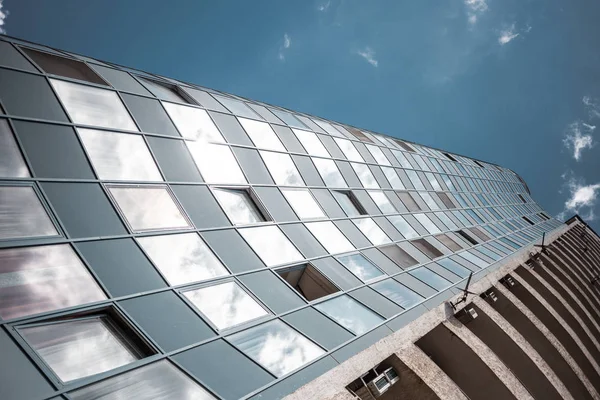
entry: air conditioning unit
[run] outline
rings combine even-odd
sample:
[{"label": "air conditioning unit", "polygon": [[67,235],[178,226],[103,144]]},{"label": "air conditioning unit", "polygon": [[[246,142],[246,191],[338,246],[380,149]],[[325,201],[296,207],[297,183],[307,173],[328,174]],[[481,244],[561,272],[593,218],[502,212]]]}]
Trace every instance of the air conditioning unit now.
[{"label": "air conditioning unit", "polygon": [[379,397],[388,390],[391,385],[385,373],[382,373],[367,383],[367,386],[373,395],[375,397]]},{"label": "air conditioning unit", "polygon": [[511,285],[509,286],[513,286],[515,285],[515,281],[511,278],[513,277],[507,276],[506,281]]},{"label": "air conditioning unit", "polygon": [[400,377],[392,367],[390,367],[384,371],[384,373],[386,376],[391,385],[392,385],[400,380]]},{"label": "air conditioning unit", "polygon": [[486,293],[486,297],[488,297],[493,300],[492,301],[496,302],[498,299],[498,298],[494,291],[491,290]]}]

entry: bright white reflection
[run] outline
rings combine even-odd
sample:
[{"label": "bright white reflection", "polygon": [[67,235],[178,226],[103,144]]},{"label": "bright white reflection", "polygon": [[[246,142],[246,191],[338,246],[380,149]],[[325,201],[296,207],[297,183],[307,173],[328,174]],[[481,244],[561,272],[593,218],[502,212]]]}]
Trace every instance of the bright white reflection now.
[{"label": "bright white reflection", "polygon": [[390,167],[381,167],[381,168],[390,184],[393,189],[405,189],[405,187],[403,183],[396,172],[394,168]]},{"label": "bright white reflection", "polygon": [[10,239],[30,237],[51,236],[57,236],[58,233],[36,194],[32,186],[0,186],[0,239]]},{"label": "bright white reflection", "polygon": [[182,137],[193,140],[197,140],[209,142],[225,143],[225,140],[206,111],[198,108],[171,103],[163,102],[163,105],[180,133]]},{"label": "bright white reflection", "polygon": [[200,281],[229,274],[227,270],[199,236],[195,233],[145,237],[138,237],[138,241],[151,260],[166,278],[170,285],[176,285]]},{"label": "bright white reflection", "polygon": [[68,112],[73,122],[78,124],[91,125],[109,128],[113,128],[136,131],[138,130],[122,102],[114,91],[54,79],[50,79],[51,83]]},{"label": "bright white reflection", "polygon": [[334,138],[335,141],[349,161],[353,161],[364,162],[364,160],[360,154],[354,146],[354,145],[349,139]]},{"label": "bright white reflection", "polygon": [[354,219],[352,220],[354,223],[369,240],[375,245],[380,245],[392,242],[390,239],[376,223],[370,218],[362,218],[360,219]]},{"label": "bright white reflection", "polygon": [[225,211],[227,215],[234,224],[250,224],[264,221],[264,219],[255,205],[248,193],[244,190],[216,189],[213,190],[217,199]]},{"label": "bright white reflection", "polygon": [[387,218],[403,236],[407,239],[415,238],[419,236],[418,234],[406,220],[401,216],[391,216]]},{"label": "bright white reflection", "polygon": [[343,295],[315,305],[315,308],[327,315],[346,328],[357,335],[362,334],[384,321],[384,319],[349,296]]},{"label": "bright white reflection", "polygon": [[303,257],[277,226],[263,226],[261,227],[244,228],[239,230],[241,234],[267,266],[273,266],[282,264],[291,263],[304,259]]},{"label": "bright white reflection", "polygon": [[329,153],[321,142],[318,137],[315,133],[303,130],[297,129],[292,129],[294,133],[301,143],[309,155],[327,157],[331,157]]},{"label": "bright white reflection", "polygon": [[403,308],[407,309],[421,302],[424,298],[393,279],[387,279],[389,280],[382,281],[372,285],[371,287]]},{"label": "bright white reflection", "polygon": [[308,223],[305,225],[330,254],[348,252],[356,249],[331,221],[325,221],[323,222],[316,222]]},{"label": "bright white reflection", "polygon": [[379,188],[379,186],[368,166],[364,164],[351,163],[351,165],[358,177],[363,187],[368,188]]},{"label": "bright white reflection", "polygon": [[439,191],[443,190],[442,189],[434,174],[430,173],[431,172],[426,172],[425,174],[434,190]]},{"label": "bright white reflection", "polygon": [[136,361],[139,357],[134,350],[121,337],[114,329],[106,317],[97,317],[38,326],[21,328],[20,331],[29,343],[62,381],[66,382],[107,371]]},{"label": "bright white reflection", "polygon": [[30,177],[29,172],[25,164],[21,154],[14,138],[8,122],[4,119],[0,119],[0,177]]},{"label": "bright white reflection", "polygon": [[185,292],[184,295],[220,330],[228,328],[269,314],[268,312],[235,282],[224,283]]},{"label": "bright white reflection", "polygon": [[182,214],[168,190],[165,186],[110,186],[109,190],[129,224],[134,231],[140,231],[170,229],[191,228],[190,224]]},{"label": "bright white reflection", "polygon": [[242,118],[237,118],[246,132],[250,137],[255,146],[258,148],[281,151],[287,151],[269,124],[264,122]]},{"label": "bright white reflection", "polygon": [[215,398],[204,389],[166,360],[157,362],[111,378],[69,393],[69,397],[74,400],[124,400],[128,399],[145,400],[211,400]]},{"label": "bright white reflection", "polygon": [[277,153],[265,151],[259,151],[271,175],[277,185],[290,186],[305,186],[304,182],[291,158],[288,154]]},{"label": "bright white reflection", "polygon": [[369,144],[365,144],[365,145],[378,164],[387,165],[391,165],[389,161],[380,148],[377,146]]},{"label": "bright white reflection", "polygon": [[229,146],[200,142],[185,141],[187,146],[205,181],[209,183],[242,184],[247,183],[245,178]]},{"label": "bright white reflection", "polygon": [[442,290],[452,285],[452,283],[444,278],[438,275],[425,267],[421,267],[408,272],[413,276],[418,279],[437,290]]},{"label": "bright white reflection", "polygon": [[291,205],[296,213],[301,219],[320,218],[324,218],[325,214],[316,201],[308,189],[282,189],[282,191],[287,200]]},{"label": "bright white reflection", "polygon": [[391,213],[396,213],[397,211],[391,203],[383,191],[368,191],[369,195],[376,204],[382,213],[386,214]]},{"label": "bright white reflection", "polygon": [[151,181],[163,181],[160,173],[142,136],[138,135],[79,128],[77,130],[87,152],[100,179],[107,180],[128,180]]},{"label": "bright white reflection", "polygon": [[425,187],[416,172],[411,170],[406,170],[406,173],[413,185],[415,189],[420,190],[425,190]]},{"label": "bright white reflection", "polygon": [[278,377],[293,371],[322,355],[325,351],[309,340],[279,320],[275,320],[238,333],[227,338],[243,352]]},{"label": "bright white reflection", "polygon": [[5,319],[20,317],[102,300],[107,298],[96,282],[69,245],[59,245],[29,247],[0,250],[0,316]]},{"label": "bright white reflection", "polygon": [[415,214],[413,214],[415,218],[419,221],[430,234],[440,233],[441,232],[437,226],[431,221],[427,215],[419,213]]},{"label": "bright white reflection", "polygon": [[344,179],[333,160],[327,159],[315,158],[311,158],[321,177],[327,186],[332,187],[348,187]]},{"label": "bright white reflection", "polygon": [[430,194],[425,192],[420,192],[422,193],[419,193],[425,202],[431,210],[439,210],[440,208]]},{"label": "bright white reflection", "polygon": [[366,282],[376,278],[384,276],[383,272],[376,267],[368,260],[360,254],[352,254],[338,257],[338,260],[355,275],[364,282]]}]

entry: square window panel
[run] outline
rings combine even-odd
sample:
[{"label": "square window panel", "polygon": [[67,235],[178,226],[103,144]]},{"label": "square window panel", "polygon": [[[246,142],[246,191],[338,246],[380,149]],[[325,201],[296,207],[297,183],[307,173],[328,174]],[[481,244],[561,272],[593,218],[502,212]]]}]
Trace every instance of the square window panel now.
[{"label": "square window panel", "polygon": [[383,191],[368,191],[369,195],[376,204],[382,213],[386,214],[391,213],[396,213],[397,211],[391,203]]},{"label": "square window panel", "polygon": [[391,216],[387,218],[401,234],[407,239],[418,237],[419,235],[411,225],[401,216]]},{"label": "square window panel", "polygon": [[387,167],[383,166],[381,168],[385,176],[393,189],[405,189],[405,187],[398,175],[395,169],[391,167]]},{"label": "square window panel", "polygon": [[395,244],[391,245],[379,247],[379,250],[387,256],[399,266],[404,269],[405,269],[418,264],[418,261],[405,251]]},{"label": "square window panel", "polygon": [[65,107],[73,122],[77,124],[100,126],[101,127],[138,131],[136,126],[116,92],[89,86],[54,79],[50,79],[51,83]]},{"label": "square window panel", "polygon": [[59,234],[32,186],[0,186],[0,239],[9,239],[58,236]]},{"label": "square window panel", "polygon": [[365,145],[378,164],[385,165],[391,165],[389,161],[378,146],[373,145],[369,144],[365,144]]},{"label": "square window panel", "polygon": [[421,302],[424,298],[393,279],[389,279],[384,281],[378,282],[372,285],[371,287],[384,296],[393,301],[401,307],[407,309]]},{"label": "square window panel", "polygon": [[221,206],[225,211],[232,223],[237,225],[258,223],[266,221],[264,214],[260,211],[252,197],[247,189],[235,190],[236,189],[213,188],[213,192]]},{"label": "square window panel", "polygon": [[274,320],[227,337],[229,341],[244,353],[276,376],[279,377],[299,368],[324,354],[324,350],[302,335],[279,320]]},{"label": "square window panel", "polygon": [[349,296],[344,295],[325,301],[314,306],[316,308],[349,330],[357,335],[363,334],[384,321],[383,318]]},{"label": "square window panel", "polygon": [[289,154],[276,153],[265,151],[259,151],[271,175],[277,185],[290,186],[304,186],[305,184]]},{"label": "square window panel", "polygon": [[183,292],[186,298],[199,310],[220,330],[227,329],[270,314],[236,282],[230,281],[210,286]]},{"label": "square window panel", "polygon": [[338,202],[347,215],[351,217],[356,216],[365,215],[367,214],[356,197],[352,192],[348,191],[331,191]]},{"label": "square window panel", "polygon": [[272,266],[291,263],[299,261],[303,259],[302,255],[298,251],[277,226],[265,226],[261,227],[244,228],[239,230],[240,233],[267,266]]},{"label": "square window panel", "polygon": [[132,230],[136,232],[143,231],[181,229],[192,228],[191,224],[184,215],[169,190],[166,186],[109,186],[108,188]]},{"label": "square window panel", "polygon": [[0,316],[4,319],[15,318],[59,309],[97,301],[105,300],[106,296],[87,269],[69,245],[59,245],[28,247],[0,250]]},{"label": "square window panel", "polygon": [[324,218],[325,214],[308,189],[281,189],[284,195],[296,213],[301,219]]},{"label": "square window panel", "polygon": [[205,181],[209,183],[234,184],[243,184],[247,183],[245,178],[231,150],[228,146],[201,142],[196,142],[186,141],[186,144],[191,154]]},{"label": "square window panel", "polygon": [[351,163],[351,165],[358,177],[363,187],[368,188],[379,188],[379,186],[368,166],[364,164]]},{"label": "square window panel", "polygon": [[370,218],[363,218],[359,219],[353,219],[352,221],[371,242],[375,245],[379,245],[389,243],[391,242],[390,238],[386,235],[380,227]]},{"label": "square window panel", "polygon": [[338,168],[333,160],[317,158],[311,158],[321,177],[327,186],[332,187],[348,187]]},{"label": "square window panel", "polygon": [[323,222],[314,222],[308,223],[305,225],[330,254],[347,252],[355,250],[355,248],[335,225],[330,221]]},{"label": "square window panel", "polygon": [[364,162],[364,160],[354,145],[350,140],[338,138],[333,138],[338,145],[348,160],[351,161]]},{"label": "square window panel", "polygon": [[203,241],[198,234],[194,233],[171,235],[140,237],[136,239],[154,264],[171,285],[177,285],[205,280],[230,274],[228,271]]},{"label": "square window panel", "polygon": [[256,147],[269,150],[286,151],[285,147],[283,145],[269,124],[264,122],[243,118],[238,118],[240,123]]},{"label": "square window panel", "polygon": [[91,160],[99,179],[110,180],[162,181],[162,177],[142,136],[138,135],[88,129],[78,128],[78,133]]},{"label": "square window panel", "polygon": [[308,154],[312,156],[331,157],[331,156],[324,146],[315,133],[303,130],[296,129],[292,129],[292,130],[303,146]]},{"label": "square window panel", "polygon": [[225,140],[208,114],[205,110],[188,106],[166,102],[162,102],[163,105],[182,137],[193,140],[197,140],[209,142],[225,143]]},{"label": "square window panel", "polygon": [[303,297],[308,301],[312,301],[325,296],[338,292],[339,290],[330,280],[311,264],[305,264],[287,268],[283,268],[275,271],[287,282]]},{"label": "square window panel", "polygon": [[421,267],[413,270],[408,273],[428,285],[439,291],[443,290],[451,286],[453,282],[451,282],[437,274],[425,267]]},{"label": "square window panel", "polygon": [[340,262],[355,275],[364,282],[366,282],[383,277],[385,274],[380,270],[372,263],[359,253],[354,254],[346,255],[336,257]]},{"label": "square window panel", "polygon": [[0,119],[0,177],[29,177],[30,175],[14,137],[11,129],[8,123],[5,119]]}]

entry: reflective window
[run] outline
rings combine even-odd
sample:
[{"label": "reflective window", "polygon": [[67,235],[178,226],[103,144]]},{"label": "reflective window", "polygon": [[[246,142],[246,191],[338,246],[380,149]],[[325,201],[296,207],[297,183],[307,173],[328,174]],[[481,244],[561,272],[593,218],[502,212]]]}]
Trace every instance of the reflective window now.
[{"label": "reflective window", "polygon": [[382,213],[386,214],[391,213],[396,213],[397,211],[383,191],[368,191],[369,195],[376,204]]},{"label": "reflective window", "polygon": [[143,357],[142,352],[134,347],[124,336],[111,319],[106,316],[97,316],[31,327],[25,327],[18,329],[26,340],[58,377],[64,382],[70,381],[104,372],[133,362]]},{"label": "reflective window", "polygon": [[32,186],[0,186],[0,239],[11,239],[32,237],[53,236],[57,236],[58,232],[40,201]]},{"label": "reflective window", "polygon": [[168,229],[172,229],[191,228],[191,225],[183,215],[180,209],[166,186],[110,186],[109,190],[117,204],[133,231],[142,231]]},{"label": "reflective window", "polygon": [[405,192],[397,192],[398,195],[400,199],[405,206],[410,212],[418,211],[422,210],[421,209],[410,194],[411,193]]},{"label": "reflective window", "polygon": [[389,161],[378,146],[373,145],[369,144],[365,144],[365,145],[378,164],[385,165],[391,165]]},{"label": "reflective window", "polygon": [[347,268],[355,275],[364,282],[365,282],[384,276],[383,272],[379,269],[362,255],[357,253],[357,254],[346,255],[336,258]]},{"label": "reflective window", "polygon": [[142,136],[138,135],[79,128],[77,130],[99,178],[105,180],[130,180],[153,181],[162,181],[162,177]]},{"label": "reflective window", "polygon": [[234,114],[244,117],[251,118],[259,118],[259,116],[243,102],[235,99],[223,96],[218,95],[214,95],[215,98]]},{"label": "reflective window", "polygon": [[262,227],[243,228],[239,230],[240,233],[267,266],[272,266],[294,262],[304,259],[298,251],[281,231],[277,226],[264,226]]},{"label": "reflective window", "polygon": [[329,153],[324,146],[315,133],[307,131],[296,129],[292,129],[294,133],[301,143],[309,155],[327,157],[331,157]]},{"label": "reflective window", "polygon": [[408,268],[414,265],[418,264],[418,261],[397,245],[390,245],[386,246],[378,247],[382,252],[403,269]]},{"label": "reflective window", "polygon": [[351,165],[358,177],[362,185],[366,188],[379,188],[379,186],[373,175],[367,165],[361,164],[351,163]]},{"label": "reflective window", "polygon": [[334,196],[340,205],[347,215],[351,217],[356,216],[363,215],[367,214],[357,199],[352,192],[348,191],[332,191]]},{"label": "reflective window", "polygon": [[420,194],[423,199],[427,205],[431,210],[439,210],[440,208],[430,194],[425,192],[421,192]]},{"label": "reflective window", "polygon": [[343,137],[345,136],[341,133],[330,124],[327,122],[315,119],[314,120],[315,124],[316,123],[323,129],[332,136]]},{"label": "reflective window", "polygon": [[471,271],[453,260],[448,258],[444,258],[437,261],[437,265],[438,264],[442,266],[448,270],[454,273],[460,277],[463,278],[467,277],[471,272]]},{"label": "reflective window", "polygon": [[444,246],[448,248],[452,251],[454,252],[462,250],[462,248],[456,241],[452,240],[449,236],[442,234],[438,235],[434,237],[441,242]]},{"label": "reflective window", "polygon": [[226,329],[246,322],[255,319],[268,315],[267,311],[235,282],[231,281],[211,286],[205,287],[184,292],[185,296],[220,330]]},{"label": "reflective window", "polygon": [[286,124],[291,127],[294,127],[302,129],[306,129],[306,126],[293,115],[288,112],[273,108],[271,109],[270,109],[276,116]]},{"label": "reflective window", "polygon": [[409,170],[405,170],[406,173],[416,190],[425,190],[425,187],[415,171]]},{"label": "reflective window", "polygon": [[213,191],[218,201],[233,224],[251,224],[265,221],[266,219],[257,207],[247,190],[241,190],[214,188]]},{"label": "reflective window", "polygon": [[0,177],[30,177],[29,173],[11,130],[7,121],[3,119],[0,119]]},{"label": "reflective window", "polygon": [[400,164],[403,168],[407,168],[412,169],[413,167],[409,162],[405,156],[402,152],[396,150],[392,150],[393,155],[394,155]]},{"label": "reflective window", "polygon": [[445,213],[441,212],[437,212],[433,214],[439,219],[440,219],[443,224],[449,229],[453,230],[458,228],[457,226]]},{"label": "reflective window", "polygon": [[187,141],[186,144],[205,181],[211,183],[244,184],[246,180],[231,150],[228,146],[197,142],[193,142]]},{"label": "reflective window", "polygon": [[349,330],[357,335],[361,335],[384,321],[383,318],[349,296],[344,295],[325,301],[314,306],[316,308]]},{"label": "reflective window", "polygon": [[59,245],[28,247],[0,250],[0,316],[5,319],[15,318],[107,299],[105,295],[81,261],[69,245]]},{"label": "reflective window", "polygon": [[113,91],[54,79],[50,80],[60,99],[66,108],[73,122],[77,124],[92,125],[110,128],[114,128],[137,131],[137,128],[133,121],[117,94]]},{"label": "reflective window", "polygon": [[102,79],[84,63],[70,58],[63,57],[48,53],[24,47],[20,47],[33,61],[47,73],[90,82],[95,84],[106,85],[106,82]]},{"label": "reflective window", "polygon": [[411,241],[412,244],[429,258],[432,259],[443,256],[444,254],[430,243],[424,239],[416,239]]},{"label": "reflective window", "polygon": [[335,141],[349,161],[353,161],[364,162],[364,160],[353,144],[350,140],[338,138],[334,138]]},{"label": "reflective window", "polygon": [[385,176],[393,189],[405,189],[405,187],[395,170],[394,168],[390,167],[385,167],[381,167],[382,171],[383,171]]},{"label": "reflective window", "polygon": [[389,238],[377,224],[370,218],[362,218],[360,219],[352,219],[353,222],[361,231],[374,245],[378,245],[385,244],[391,242]]},{"label": "reflective window", "polygon": [[321,177],[327,186],[332,187],[348,187],[344,179],[333,160],[317,158],[311,158]]},{"label": "reflective window", "polygon": [[408,272],[413,276],[418,279],[437,290],[441,291],[448,287],[449,287],[453,284],[451,282],[433,272],[425,267],[421,267]]},{"label": "reflective window", "polygon": [[308,189],[282,189],[282,191],[287,200],[291,205],[296,213],[301,219],[320,218],[326,217],[323,211]]},{"label": "reflective window", "polygon": [[291,155],[264,151],[259,151],[272,177],[277,185],[292,186],[301,186],[305,185],[303,180],[290,156]]},{"label": "reflective window", "polygon": [[193,140],[198,140],[210,142],[225,143],[225,140],[216,126],[206,111],[198,108],[171,103],[163,102],[163,105],[182,137]]},{"label": "reflective window", "polygon": [[424,227],[430,234],[440,233],[441,232],[434,223],[430,220],[428,216],[424,214],[414,214],[414,216]]},{"label": "reflective window", "polygon": [[420,236],[414,229],[403,217],[399,216],[391,216],[387,218],[403,236],[408,239],[414,238]]},{"label": "reflective window", "polygon": [[424,298],[393,279],[388,279],[372,285],[371,287],[403,308],[407,309],[421,302]]},{"label": "reflective window", "polygon": [[204,280],[229,274],[227,270],[199,236],[195,233],[145,237],[136,238],[154,264],[171,285],[176,285]]},{"label": "reflective window", "polygon": [[264,122],[242,118],[238,118],[238,119],[242,126],[249,136],[256,147],[270,150],[287,151],[269,124]]},{"label": "reflective window", "polygon": [[166,360],[157,362],[96,383],[69,393],[69,398],[76,400],[89,400],[93,399],[112,400],[134,399],[141,400],[168,400],[172,399],[203,400],[211,400],[215,398],[190,378]]},{"label": "reflective window", "polygon": [[158,98],[173,101],[185,103],[189,103],[180,93],[177,87],[164,82],[160,82],[153,80],[138,77],[149,90]]},{"label": "reflective window", "polygon": [[279,377],[299,368],[322,355],[325,351],[305,337],[279,320],[275,320],[229,336],[228,340],[243,352],[276,376]]},{"label": "reflective window", "polygon": [[356,249],[354,247],[349,241],[331,221],[327,221],[323,222],[316,222],[308,223],[305,225],[330,254],[348,252]]},{"label": "reflective window", "polygon": [[424,174],[426,175],[426,176],[434,190],[439,191],[443,190],[442,189],[439,183],[435,177],[434,174],[428,172]]},{"label": "reflective window", "polygon": [[[489,263],[467,251],[464,252],[460,253],[459,254],[459,255],[474,264],[480,268],[486,268],[489,264]],[[519,248],[519,246],[516,247]]]}]

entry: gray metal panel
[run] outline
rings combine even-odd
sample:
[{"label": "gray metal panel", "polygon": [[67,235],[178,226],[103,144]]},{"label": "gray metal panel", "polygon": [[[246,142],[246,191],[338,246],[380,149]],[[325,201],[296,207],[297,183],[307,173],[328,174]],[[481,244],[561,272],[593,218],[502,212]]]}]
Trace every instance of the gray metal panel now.
[{"label": "gray metal panel", "polygon": [[238,147],[232,147],[234,153],[249,183],[254,184],[273,184],[273,181],[262,160],[257,150]]},{"label": "gray metal panel", "polygon": [[418,305],[406,311],[400,315],[385,324],[392,330],[397,331],[401,329],[410,323],[429,311],[424,305]]},{"label": "gray metal panel", "polygon": [[316,199],[323,209],[329,218],[341,218],[346,217],[346,215],[335,199],[327,189],[310,189]]},{"label": "gray metal panel", "polygon": [[337,260],[332,257],[327,257],[313,261],[312,264],[316,267],[328,278],[335,284],[342,289],[345,290],[351,289],[362,284],[360,280],[339,263]]},{"label": "gray metal panel", "polygon": [[272,187],[255,187],[254,189],[270,214],[276,222],[293,221],[298,221],[298,219],[291,207],[281,193],[278,188]]},{"label": "gray metal panel", "polygon": [[379,185],[382,189],[391,189],[391,186],[388,181],[383,172],[379,166],[369,165],[369,168]]},{"label": "gray metal panel", "polygon": [[[262,262],[234,229],[203,232],[201,234],[214,251],[228,268],[235,273],[264,268],[266,267]],[[230,250],[235,248],[235,252]]]},{"label": "gray metal panel", "polygon": [[180,137],[180,135],[166,113],[164,109],[158,100],[151,99],[127,94],[121,94],[126,105],[129,109],[142,131],[145,132]]},{"label": "gray metal panel", "polygon": [[351,166],[348,162],[335,160],[335,162],[343,177],[349,187],[362,187],[362,185],[354,171]]},{"label": "gray metal panel", "polygon": [[281,280],[270,271],[262,271],[260,272],[244,275],[239,277],[240,281],[246,285],[258,298],[276,313],[282,313],[304,305],[306,303],[296,293]]},{"label": "gray metal panel", "polygon": [[326,250],[322,246],[314,237],[308,229],[302,224],[287,224],[279,226],[283,231],[306,258],[319,257],[328,254]]},{"label": "gray metal panel", "polygon": [[361,252],[381,269],[389,275],[392,275],[402,271],[402,269],[379,250],[375,248],[363,250]]},{"label": "gray metal panel", "polygon": [[297,168],[305,181],[306,185],[311,186],[325,186],[324,182],[316,169],[310,157],[304,156],[292,155],[293,160]]},{"label": "gray metal panel", "polygon": [[202,178],[183,140],[154,137],[147,136],[148,143],[155,157],[157,162],[167,181],[186,182],[202,182]]},{"label": "gray metal panel", "polygon": [[354,145],[365,161],[365,162],[370,163],[376,163],[375,159],[373,157],[364,144],[360,142],[353,142]]},{"label": "gray metal panel", "polygon": [[127,73],[116,69],[105,67],[95,64],[88,64],[94,69],[115,88],[118,90],[149,96],[153,95]]},{"label": "gray metal panel", "polygon": [[342,232],[347,238],[356,248],[360,248],[372,246],[370,242],[358,228],[349,220],[338,220],[333,222]]},{"label": "gray metal panel", "polygon": [[369,287],[363,287],[348,293],[352,297],[386,318],[388,318],[401,312],[403,309],[396,304]]},{"label": "gray metal panel", "polygon": [[352,357],[393,332],[388,326],[383,325],[357,339],[351,343],[332,353],[332,357],[338,362],[341,363]]},{"label": "gray metal panel", "polygon": [[284,316],[283,319],[303,334],[313,340],[326,349],[331,349],[336,347],[355,336],[311,307],[308,307]]},{"label": "gray metal panel", "polygon": [[347,158],[345,156],[339,148],[332,137],[328,135],[317,135],[330,154],[333,158],[339,158],[343,159]]},{"label": "gray metal panel", "polygon": [[188,215],[194,224],[198,229],[208,228],[225,227],[232,226],[225,214],[206,186],[194,185],[170,185]]},{"label": "gray metal panel", "polygon": [[374,217],[373,219],[380,228],[394,241],[396,241],[404,239],[403,237],[393,225],[386,218],[382,216],[383,217]]},{"label": "gray metal panel", "polygon": [[284,145],[289,152],[302,153],[306,154],[306,152],[301,144],[295,135],[290,128],[274,124],[273,123],[272,127],[275,131],[277,135]]},{"label": "gray metal panel", "polygon": [[230,115],[211,111],[210,114],[218,128],[229,143],[251,146],[254,146],[250,139],[236,118]]},{"label": "gray metal panel", "polygon": [[427,298],[437,293],[437,291],[416,278],[411,275],[407,273],[403,273],[393,278],[405,286],[424,297]]},{"label": "gray metal panel", "polygon": [[372,215],[380,215],[382,214],[378,207],[374,202],[368,193],[364,190],[352,190],[352,192],[361,205],[363,207],[367,214]]},{"label": "gray metal panel", "polygon": [[0,65],[6,66],[33,72],[38,72],[36,68],[22,55],[9,43],[0,40]]}]

